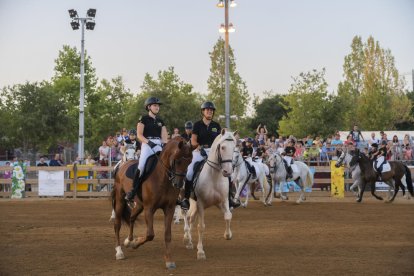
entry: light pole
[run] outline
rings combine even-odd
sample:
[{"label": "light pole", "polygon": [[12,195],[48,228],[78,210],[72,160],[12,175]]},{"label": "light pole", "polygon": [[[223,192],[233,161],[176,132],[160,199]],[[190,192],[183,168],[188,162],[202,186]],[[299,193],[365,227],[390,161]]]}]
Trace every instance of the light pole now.
[{"label": "light pole", "polygon": [[95,24],[94,20],[96,13],[96,9],[89,9],[87,12],[87,17],[82,18],[78,17],[77,11],[72,9],[68,11],[71,19],[72,19],[71,25],[73,30],[79,30],[79,21],[82,27],[81,38],[81,53],[80,76],[80,88],[79,111],[79,131],[78,154],[79,162],[83,162],[84,158],[84,98],[85,94],[84,83],[84,35],[85,25],[87,30],[94,30]]},{"label": "light pole", "polygon": [[225,120],[226,128],[230,129],[230,93],[229,88],[230,90],[229,77],[229,33],[235,31],[232,23],[229,23],[229,6],[234,7],[237,5],[234,0],[220,0],[216,7],[225,8],[225,23],[220,26],[220,32],[225,34]]}]

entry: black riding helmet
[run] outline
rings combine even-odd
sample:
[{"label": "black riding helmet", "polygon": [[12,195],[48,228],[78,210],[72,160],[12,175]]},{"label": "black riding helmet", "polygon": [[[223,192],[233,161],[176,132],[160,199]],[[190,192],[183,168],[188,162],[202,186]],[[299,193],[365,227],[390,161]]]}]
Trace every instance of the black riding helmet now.
[{"label": "black riding helmet", "polygon": [[214,112],[216,109],[216,108],[213,102],[207,101],[205,102],[201,105],[201,110],[208,109],[212,109]]},{"label": "black riding helmet", "polygon": [[187,129],[192,130],[193,128],[193,123],[191,121],[187,121],[185,124],[185,129]]},{"label": "black riding helmet", "polygon": [[135,129],[132,129],[129,131],[129,135],[135,135],[136,137],[137,133]]},{"label": "black riding helmet", "polygon": [[150,97],[146,99],[144,105],[144,106],[147,111],[149,110],[148,107],[149,105],[156,104],[162,105],[162,103],[158,98],[154,97]]}]

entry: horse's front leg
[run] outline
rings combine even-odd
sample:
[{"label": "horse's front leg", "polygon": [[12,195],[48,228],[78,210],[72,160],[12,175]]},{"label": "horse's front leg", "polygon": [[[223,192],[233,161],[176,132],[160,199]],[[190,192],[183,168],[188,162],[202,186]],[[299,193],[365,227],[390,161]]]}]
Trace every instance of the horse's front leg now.
[{"label": "horse's front leg", "polygon": [[146,208],[148,209],[145,209],[145,219],[147,227],[146,237],[139,237],[133,241],[133,248],[135,249],[147,242],[153,240],[155,236],[153,228],[153,224],[154,216],[155,211],[150,208]]},{"label": "horse's front leg", "polygon": [[[127,247],[131,246],[134,247],[134,238],[133,234],[134,230],[134,225],[135,221],[138,216],[143,210],[143,206],[140,204],[134,209],[132,211],[131,216],[130,214],[129,229],[130,229],[128,237],[126,238],[124,242],[124,246]],[[125,202],[124,203],[125,205]]]},{"label": "horse's front leg", "polygon": [[[200,205],[201,206],[197,206],[199,219],[198,222],[198,235],[197,254],[197,259],[200,260],[205,260],[206,258],[206,256],[203,248],[203,244],[202,242],[205,229],[204,214],[204,207]],[[200,201],[198,201],[197,204],[198,205]]]},{"label": "horse's front leg", "polygon": [[[386,182],[389,186],[389,196],[387,201],[385,201],[390,203],[393,202],[399,190],[399,183],[397,183],[392,179],[390,179],[390,180]],[[392,194],[392,189],[395,192],[393,193]]]},{"label": "horse's front leg", "polygon": [[192,236],[193,235],[191,235],[194,223],[197,218],[197,204],[194,200],[190,199],[190,209],[185,213],[184,218],[184,234],[183,241],[187,249],[193,249]]},{"label": "horse's front leg", "polygon": [[232,235],[231,228],[230,229],[231,224],[232,214],[229,208],[229,203],[227,198],[221,205],[221,209],[224,215],[225,224],[225,228],[224,237],[226,240],[230,240],[232,239]]},{"label": "horse's front leg", "polygon": [[379,200],[383,200],[384,199],[380,196],[378,196],[375,194],[376,186],[376,181],[374,181],[371,186],[371,193],[375,198]]},{"label": "horse's front leg", "polygon": [[168,269],[175,269],[176,265],[174,261],[172,261],[171,252],[171,247],[170,249],[171,243],[171,226],[174,214],[175,209],[175,205],[171,205],[173,206],[169,206],[164,209],[164,217],[165,231],[164,235],[165,241],[165,255],[164,257],[167,270]]}]

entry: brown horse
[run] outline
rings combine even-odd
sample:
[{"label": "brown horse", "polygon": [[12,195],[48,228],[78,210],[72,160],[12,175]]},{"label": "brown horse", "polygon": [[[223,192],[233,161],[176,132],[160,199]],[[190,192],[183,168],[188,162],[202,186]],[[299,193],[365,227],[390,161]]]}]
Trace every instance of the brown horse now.
[{"label": "brown horse", "polygon": [[[135,200],[137,204],[135,208],[131,210],[127,205],[124,198],[127,191],[131,190],[133,181],[127,174],[128,169],[132,166],[137,166],[137,160],[131,160],[122,165],[116,173],[114,189],[112,193],[112,200],[115,213],[114,227],[116,239],[116,260],[125,258],[121,248],[119,235],[122,221],[124,221],[130,228],[129,236],[125,239],[124,244],[127,247],[131,246],[135,249],[147,242],[154,239],[154,231],[153,227],[154,215],[157,209],[162,209],[164,213],[165,237],[165,253],[164,258],[168,269],[175,268],[175,264],[172,260],[170,247],[171,239],[171,226],[174,212],[179,192],[182,187],[187,168],[192,159],[192,155],[191,146],[186,143],[184,139],[180,137],[176,137],[165,145],[159,157],[157,156],[158,161],[154,169],[147,178],[143,180],[141,187]],[[144,211],[147,228],[146,236],[133,239],[134,222],[142,211]]]},{"label": "brown horse", "polygon": [[[388,198],[386,202],[392,202],[395,198],[401,186],[404,192],[404,187],[402,181],[404,175],[409,193],[413,196],[413,185],[412,178],[410,170],[407,166],[400,162],[396,161],[388,161],[392,170],[385,172],[381,174],[382,181],[388,185],[389,185],[389,194]],[[378,199],[382,200],[382,197],[375,195],[375,184],[377,180],[377,174],[373,167],[373,162],[367,156],[356,149],[351,155],[353,156],[349,164],[352,168],[355,164],[359,164],[361,172],[362,188],[357,202],[361,202],[366,185],[368,182],[371,186],[371,191],[372,195]],[[392,195],[391,190],[395,190]]]}]

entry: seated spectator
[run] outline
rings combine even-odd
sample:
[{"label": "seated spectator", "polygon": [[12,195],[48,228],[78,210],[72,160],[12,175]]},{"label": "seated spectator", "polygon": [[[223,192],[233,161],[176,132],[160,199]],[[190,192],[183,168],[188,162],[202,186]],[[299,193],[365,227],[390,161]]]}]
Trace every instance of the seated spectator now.
[{"label": "seated spectator", "polygon": [[107,144],[107,141],[103,139],[102,144],[99,148],[99,153],[100,155],[99,159],[101,166],[106,166],[108,165],[108,161],[110,149]]},{"label": "seated spectator", "polygon": [[339,132],[337,132],[331,142],[331,146],[335,147],[335,148],[341,145],[343,145],[343,143],[341,139],[340,140],[340,136]]},{"label": "seated spectator", "polygon": [[171,139],[174,139],[176,137],[180,137],[181,136],[179,132],[179,129],[178,128],[174,128],[173,133],[171,136]]},{"label": "seated spectator", "polygon": [[312,147],[313,143],[313,139],[311,135],[309,134],[306,139],[305,147]]},{"label": "seated spectator", "polygon": [[55,157],[51,159],[50,163],[49,161],[49,166],[62,166],[64,165],[63,162],[60,157],[60,154],[55,154]]},{"label": "seated spectator", "polygon": [[[412,148],[409,144],[408,146],[405,146],[403,150],[403,159],[407,161],[412,161],[414,159]],[[411,163],[412,164],[414,162],[411,162]]]},{"label": "seated spectator", "polygon": [[320,150],[318,146],[317,142],[316,142],[312,144],[312,146],[306,149],[303,155],[304,159],[308,159],[313,161],[317,160],[317,159],[320,155]]},{"label": "seated spectator", "polygon": [[355,144],[353,140],[353,136],[350,134],[348,134],[346,141],[345,140],[344,145],[349,146],[349,145],[353,146]]},{"label": "seated spectator", "polygon": [[297,160],[302,160],[305,149],[304,144],[303,146],[303,141],[299,140],[296,144],[295,142],[295,150],[294,159]]},{"label": "seated spectator", "polygon": [[95,165],[96,163],[96,162],[93,158],[92,160],[92,156],[89,154],[88,154],[86,159],[85,160],[85,164],[88,165]]},{"label": "seated spectator", "polygon": [[41,157],[37,165],[38,167],[45,166],[50,166],[46,163],[48,162],[45,162],[45,158],[43,157]]}]

